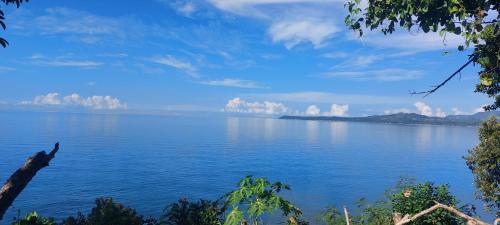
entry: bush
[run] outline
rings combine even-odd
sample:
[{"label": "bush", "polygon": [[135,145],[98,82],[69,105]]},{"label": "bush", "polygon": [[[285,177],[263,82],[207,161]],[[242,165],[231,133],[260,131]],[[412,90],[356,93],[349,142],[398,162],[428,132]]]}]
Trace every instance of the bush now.
[{"label": "bush", "polygon": [[[407,214],[413,215],[433,206],[438,202],[450,206],[456,207],[458,202],[454,196],[450,193],[447,185],[436,185],[429,182],[425,183],[415,184],[412,180],[402,179],[395,188],[387,190],[384,198],[372,204],[368,204],[364,199],[358,200],[359,215],[350,215],[351,225],[382,225],[393,224],[393,213],[399,213],[403,216]],[[438,209],[422,217],[411,223],[413,225],[452,225],[465,224],[465,221],[442,209]],[[335,207],[329,207],[320,215],[319,222],[326,225],[342,225],[346,224],[345,218],[342,212]],[[474,208],[461,207],[459,210],[471,216],[475,214]]]},{"label": "bush", "polygon": [[16,221],[11,224],[13,225],[56,225],[56,223],[50,218],[44,218],[38,215],[37,212],[34,212],[27,214],[25,218],[20,219],[16,219]]},{"label": "bush", "polygon": [[90,214],[86,218],[82,213],[78,213],[77,217],[70,217],[63,221],[62,225],[129,225],[142,225],[146,224],[151,225],[156,224],[156,221],[152,219],[144,219],[144,216],[138,215],[134,209],[125,207],[121,204],[114,202],[112,198],[99,198],[95,200],[96,206],[92,209]]},{"label": "bush", "polygon": [[220,205],[219,201],[214,202],[205,200],[200,200],[196,202],[190,202],[186,199],[182,199],[175,203],[169,205],[166,209],[164,215],[160,219],[160,225],[190,225],[194,224],[199,225],[218,225],[222,224],[223,220],[223,214],[226,208]]}]

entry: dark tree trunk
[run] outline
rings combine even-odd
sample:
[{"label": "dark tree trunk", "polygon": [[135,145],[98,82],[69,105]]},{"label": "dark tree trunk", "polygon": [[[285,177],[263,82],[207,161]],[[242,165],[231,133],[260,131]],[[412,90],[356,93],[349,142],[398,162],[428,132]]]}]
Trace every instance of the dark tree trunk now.
[{"label": "dark tree trunk", "polygon": [[39,152],[32,156],[28,158],[22,167],[20,168],[8,179],[0,190],[0,220],[2,220],[5,213],[17,197],[28,184],[38,171],[45,167],[49,165],[49,163],[55,156],[55,155],[59,149],[59,143],[56,143],[52,151],[48,154],[44,151]]}]

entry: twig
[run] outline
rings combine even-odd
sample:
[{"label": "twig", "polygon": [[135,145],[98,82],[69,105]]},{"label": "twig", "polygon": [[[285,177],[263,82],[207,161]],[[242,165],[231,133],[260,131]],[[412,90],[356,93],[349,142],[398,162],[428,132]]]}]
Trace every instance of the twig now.
[{"label": "twig", "polygon": [[452,74],[449,77],[439,84],[435,86],[430,90],[418,92],[413,91],[409,93],[412,95],[422,94],[426,94],[423,96],[426,97],[431,94],[433,93],[443,86],[454,77],[458,74],[460,74],[461,71],[471,63],[475,61],[477,56],[476,55],[472,55],[468,58],[470,59],[456,71]]}]

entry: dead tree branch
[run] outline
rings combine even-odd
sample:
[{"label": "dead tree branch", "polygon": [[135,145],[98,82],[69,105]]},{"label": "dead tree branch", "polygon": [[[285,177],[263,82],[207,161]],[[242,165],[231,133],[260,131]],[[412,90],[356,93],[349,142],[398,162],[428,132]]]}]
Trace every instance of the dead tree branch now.
[{"label": "dead tree branch", "polygon": [[16,198],[23,190],[28,184],[38,171],[45,167],[49,165],[49,163],[55,156],[55,155],[59,149],[59,143],[56,143],[52,151],[48,154],[44,151],[39,152],[32,156],[27,159],[23,166],[14,173],[11,176],[4,184],[0,191],[0,221],[3,217],[8,208],[10,207]]},{"label": "dead tree branch", "polygon": [[468,221],[471,221],[467,224],[485,225],[489,225],[489,224],[467,215],[463,213],[452,207],[436,202],[434,203],[437,203],[433,206],[414,215],[410,217],[410,215],[406,215],[402,218],[397,218],[397,216],[394,216],[398,219],[395,219],[396,225],[403,225],[411,222],[416,220],[421,217],[435,210],[440,209],[438,208],[444,209]]},{"label": "dead tree branch", "polygon": [[443,86],[448,82],[454,77],[458,74],[471,63],[475,61],[476,59],[476,55],[470,55],[468,61],[441,83],[435,86],[434,87],[433,89],[425,91],[418,92],[412,91],[410,93],[411,95],[424,94],[424,97],[426,97],[431,94],[433,93]]}]

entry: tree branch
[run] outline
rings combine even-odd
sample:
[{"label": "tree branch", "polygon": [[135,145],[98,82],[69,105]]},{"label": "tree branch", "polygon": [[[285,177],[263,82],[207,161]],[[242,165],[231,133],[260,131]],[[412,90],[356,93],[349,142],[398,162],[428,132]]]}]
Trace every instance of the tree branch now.
[{"label": "tree branch", "polygon": [[433,93],[443,86],[454,77],[458,74],[471,63],[475,61],[476,59],[476,54],[475,56],[474,54],[469,56],[469,60],[456,71],[452,74],[449,77],[439,84],[435,86],[434,87],[433,89],[425,91],[417,92],[414,91],[410,92],[411,95],[424,94],[424,97],[426,97],[431,94]]},{"label": "tree branch", "polygon": [[48,154],[44,151],[39,152],[32,156],[27,159],[23,166],[14,173],[11,176],[4,184],[0,191],[0,221],[3,217],[8,208],[9,208],[17,197],[23,190],[28,184],[38,171],[45,167],[49,165],[49,163],[55,156],[55,155],[59,149],[59,143],[57,142],[54,147],[52,151]]}]

